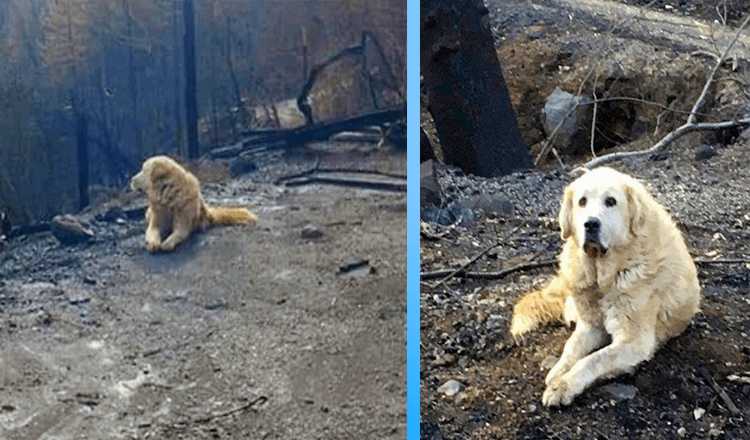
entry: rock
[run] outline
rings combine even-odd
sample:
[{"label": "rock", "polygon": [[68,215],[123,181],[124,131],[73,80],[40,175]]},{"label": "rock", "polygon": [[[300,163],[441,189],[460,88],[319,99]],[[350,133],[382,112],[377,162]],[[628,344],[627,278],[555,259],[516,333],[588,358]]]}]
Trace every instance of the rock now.
[{"label": "rock", "polygon": [[441,198],[441,190],[437,174],[436,163],[432,160],[427,160],[420,165],[420,206],[425,207],[429,205],[437,204]]},{"label": "rock", "polygon": [[301,237],[305,239],[317,239],[322,238],[324,234],[322,229],[319,225],[308,224],[303,227],[301,233]]},{"label": "rock", "polygon": [[446,382],[438,388],[437,392],[445,395],[449,397],[454,395],[458,393],[464,386],[463,384],[455,380],[451,379]]},{"label": "rock", "polygon": [[560,151],[566,153],[574,153],[589,149],[588,142],[592,117],[592,107],[588,104],[592,101],[586,96],[575,96],[558,88],[548,97],[542,112],[542,120],[547,137],[551,136],[560,122],[564,121],[552,139],[553,145]]},{"label": "rock", "polygon": [[50,228],[54,236],[64,245],[72,245],[88,241],[95,235],[91,229],[90,225],[69,214],[55,216],[50,223]]},{"label": "rock", "polygon": [[257,165],[255,163],[251,158],[246,155],[241,155],[235,158],[234,158],[229,161],[230,176],[234,178],[254,171],[257,169]]},{"label": "rock", "polygon": [[430,160],[435,160],[436,158],[434,150],[427,135],[424,130],[420,126],[420,163]]},{"label": "rock", "polygon": [[677,429],[677,435],[681,438],[685,438],[686,436],[686,429],[685,427],[681,427]]},{"label": "rock", "polygon": [[695,154],[695,161],[701,161],[706,160],[718,155],[717,151],[713,147],[709,145],[703,144],[697,150]]},{"label": "rock", "polygon": [[487,214],[495,214],[500,217],[507,218],[512,216],[515,212],[515,208],[512,202],[511,202],[504,196],[492,194],[478,194],[467,198],[462,204],[467,208],[473,210],[481,209]]},{"label": "rock", "polygon": [[696,421],[698,420],[705,414],[706,410],[702,408],[698,407],[699,408],[695,408],[693,412],[694,418]]},{"label": "rock", "polygon": [[345,273],[353,271],[364,267],[369,264],[369,260],[365,259],[359,259],[361,260],[349,261],[341,265],[339,269],[340,273]]},{"label": "rock", "polygon": [[527,409],[529,413],[533,414],[534,413],[537,411],[537,406],[533,404],[529,404],[528,409]]},{"label": "rock", "polygon": [[621,400],[628,400],[634,398],[638,391],[638,388],[634,386],[616,383],[612,383],[603,387],[603,390],[607,392],[616,399]]}]

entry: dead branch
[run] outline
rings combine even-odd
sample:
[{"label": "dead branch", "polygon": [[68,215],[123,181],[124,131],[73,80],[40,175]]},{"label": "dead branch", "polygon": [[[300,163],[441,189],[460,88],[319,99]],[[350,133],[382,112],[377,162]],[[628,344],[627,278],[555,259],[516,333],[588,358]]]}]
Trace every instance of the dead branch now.
[{"label": "dead branch", "polygon": [[342,186],[376,190],[402,192],[406,192],[407,188],[406,182],[389,182],[368,180],[321,176],[315,175],[310,175],[306,177],[287,181],[286,180],[285,185],[290,187],[307,185],[316,183]]},{"label": "dead branch", "polygon": [[[545,267],[550,267],[557,264],[557,260],[550,260],[534,263],[525,263],[503,270],[492,272],[459,272],[452,276],[473,279],[488,279],[492,280],[504,278],[504,277],[513,273]],[[420,278],[422,281],[439,278],[447,275],[451,273],[454,269],[443,269],[431,272],[424,272],[420,274]]]},{"label": "dead branch", "polygon": [[695,264],[701,265],[724,264],[739,264],[750,263],[750,259],[722,259],[710,260],[694,259]]},{"label": "dead branch", "polygon": [[652,154],[662,150],[682,136],[693,131],[699,131],[720,130],[734,127],[750,125],[750,118],[746,118],[732,121],[727,121],[716,123],[695,123],[695,119],[701,107],[704,105],[706,96],[710,87],[714,80],[715,74],[724,62],[728,53],[739,37],[742,31],[750,21],[750,15],[748,15],[736,31],[734,36],[719,58],[709,76],[699,97],[694,104],[689,115],[686,123],[669,133],[653,146],[647,150],[639,151],[623,152],[613,153],[596,158],[588,162],[581,167],[590,170],[597,166],[619,160],[625,158]]},{"label": "dead branch", "polygon": [[260,396],[246,404],[234,409],[222,412],[210,414],[195,420],[195,422],[202,423],[207,423],[213,419],[225,417],[230,415],[250,409],[257,404],[261,404],[266,402],[268,398],[264,396]]},{"label": "dead branch", "polygon": [[[439,286],[449,279],[456,275],[458,273],[464,270],[488,252],[501,244],[500,240],[496,240],[496,242],[486,248],[472,259],[444,277],[433,286],[431,287],[435,288]],[[518,226],[508,233],[508,238],[512,236],[520,227]]]},{"label": "dead branch", "polygon": [[700,374],[704,377],[721,398],[727,406],[730,411],[735,414],[739,414],[740,410],[736,406],[729,397],[726,392],[723,388],[719,386],[710,374],[705,367],[699,369]]}]

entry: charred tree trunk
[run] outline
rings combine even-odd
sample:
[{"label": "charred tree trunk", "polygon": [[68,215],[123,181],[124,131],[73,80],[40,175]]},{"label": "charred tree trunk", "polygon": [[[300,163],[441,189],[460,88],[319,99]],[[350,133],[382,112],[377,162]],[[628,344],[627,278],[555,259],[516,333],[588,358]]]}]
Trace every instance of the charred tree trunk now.
[{"label": "charred tree trunk", "polygon": [[430,112],[434,119],[446,163],[460,167],[464,172],[482,176],[501,175],[532,167],[533,163],[520,131],[501,69],[488,25],[488,11],[481,0],[421,0],[421,71],[427,91]]},{"label": "charred tree trunk", "polygon": [[193,0],[184,0],[184,7],[185,33],[184,37],[186,92],[185,90],[186,102],[186,114],[187,134],[188,154],[189,158],[198,158],[199,152],[197,122],[198,118],[197,109],[195,46],[195,32]]}]

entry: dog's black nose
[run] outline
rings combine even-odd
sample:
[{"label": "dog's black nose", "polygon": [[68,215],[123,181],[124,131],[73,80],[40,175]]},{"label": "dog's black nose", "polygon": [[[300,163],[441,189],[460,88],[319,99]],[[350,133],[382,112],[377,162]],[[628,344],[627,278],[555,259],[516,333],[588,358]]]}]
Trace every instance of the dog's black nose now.
[{"label": "dog's black nose", "polygon": [[588,218],[586,222],[584,223],[584,227],[587,234],[594,234],[599,232],[600,226],[600,222],[598,219],[591,217],[593,218]]}]

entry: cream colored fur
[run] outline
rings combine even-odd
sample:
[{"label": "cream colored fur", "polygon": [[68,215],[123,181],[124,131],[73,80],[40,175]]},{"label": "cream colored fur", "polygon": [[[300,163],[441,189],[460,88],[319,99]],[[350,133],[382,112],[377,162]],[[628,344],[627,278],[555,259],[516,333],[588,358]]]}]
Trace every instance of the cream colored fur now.
[{"label": "cream colored fur", "polygon": [[[614,376],[630,370],[640,363],[651,358],[660,343],[682,332],[699,309],[700,291],[695,265],[689,254],[683,238],[670,216],[636,179],[603,166],[585,174],[566,187],[559,218],[564,243],[558,273],[545,289],[527,294],[515,306],[510,332],[517,339],[540,325],[563,317],[563,310],[569,319],[575,315],[576,327],[566,344],[561,357],[545,378],[546,386],[542,401],[547,406],[566,405],[597,379]],[[606,253],[591,255],[583,250],[585,221],[595,217],[601,221],[600,242]]]},{"label": "cream colored fur", "polygon": [[250,224],[258,218],[243,207],[215,207],[207,205],[202,196],[198,179],[169,157],[163,156],[155,156],[148,159],[143,163],[141,171],[132,178],[130,183],[133,190],[146,192],[148,205],[145,215],[147,225],[145,239],[148,251],[172,251],[176,245],[188,238],[196,229],[203,229],[215,225],[233,225]]}]

